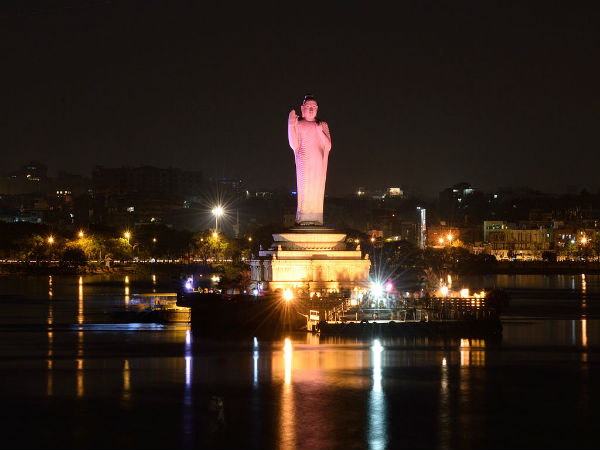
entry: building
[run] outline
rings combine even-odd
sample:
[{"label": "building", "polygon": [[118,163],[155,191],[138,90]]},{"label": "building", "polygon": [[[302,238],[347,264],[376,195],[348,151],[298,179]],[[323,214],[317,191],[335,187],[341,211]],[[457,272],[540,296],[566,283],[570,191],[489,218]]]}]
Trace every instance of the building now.
[{"label": "building", "polygon": [[551,229],[542,227],[533,229],[501,221],[484,221],[484,239],[489,248],[489,252],[498,259],[512,260],[516,259],[521,260],[541,260],[543,252],[549,251],[553,246],[553,234]]},{"label": "building", "polygon": [[369,285],[370,261],[367,254],[363,257],[359,245],[353,250],[347,250],[345,242],[346,235],[330,229],[319,228],[313,231],[292,229],[289,233],[273,234],[274,243],[269,250],[261,250],[258,257],[251,260],[251,277],[253,285],[257,290],[274,291],[278,289],[292,289],[303,293],[333,291],[349,295],[355,289],[366,289]]}]

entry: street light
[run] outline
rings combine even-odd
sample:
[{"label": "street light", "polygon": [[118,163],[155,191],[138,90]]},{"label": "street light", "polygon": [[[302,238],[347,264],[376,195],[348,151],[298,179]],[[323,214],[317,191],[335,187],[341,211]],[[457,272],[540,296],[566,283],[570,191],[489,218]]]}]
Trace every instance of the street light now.
[{"label": "street light", "polygon": [[129,245],[130,236],[131,238],[131,233],[128,231],[127,230],[124,234],[125,240],[126,238]]},{"label": "street light", "polygon": [[79,231],[78,236],[81,240],[84,236],[84,232],[83,231]]},{"label": "street light", "polygon": [[49,236],[47,240],[48,244],[52,245],[54,243],[54,239],[53,236]]},{"label": "street light", "polygon": [[224,214],[224,211],[222,207],[220,206],[216,206],[211,211],[214,216],[215,214],[215,230],[218,231],[218,218]]}]

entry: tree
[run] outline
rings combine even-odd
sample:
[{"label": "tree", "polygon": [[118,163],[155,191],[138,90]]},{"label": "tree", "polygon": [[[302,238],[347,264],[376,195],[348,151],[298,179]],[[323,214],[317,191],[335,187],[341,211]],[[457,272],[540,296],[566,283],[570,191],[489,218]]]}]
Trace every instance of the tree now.
[{"label": "tree", "polygon": [[82,248],[78,246],[74,245],[70,245],[65,248],[62,253],[60,257],[60,262],[61,266],[76,268],[86,265],[88,260],[86,254]]},{"label": "tree", "polygon": [[127,239],[121,238],[111,238],[106,241],[106,258],[110,258],[120,260],[130,260],[132,257],[132,247]]}]

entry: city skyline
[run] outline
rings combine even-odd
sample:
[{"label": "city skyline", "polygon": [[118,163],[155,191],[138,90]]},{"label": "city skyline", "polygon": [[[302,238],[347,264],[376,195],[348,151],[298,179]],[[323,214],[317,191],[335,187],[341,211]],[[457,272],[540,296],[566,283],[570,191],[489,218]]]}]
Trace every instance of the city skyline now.
[{"label": "city skyline", "polygon": [[323,118],[331,125],[333,142],[326,190],[329,195],[341,195],[363,185],[399,185],[428,197],[463,179],[486,191],[503,186],[527,186],[547,192],[600,188],[596,175],[598,140],[595,130],[600,114],[597,104],[599,64],[595,56],[597,10],[582,4],[568,8],[557,2],[530,3],[526,5],[400,5],[384,14],[367,7],[322,7],[303,22],[279,12],[255,10],[253,15],[185,4],[60,1],[3,7],[3,50],[9,70],[1,74],[3,86],[10,86],[5,97],[6,118],[3,122],[3,168],[16,168],[26,160],[39,160],[74,173],[87,174],[95,164],[113,167],[146,165],[200,170],[208,176],[240,176],[252,187],[268,185],[292,187],[295,183],[293,153],[287,148],[285,125],[288,111],[298,107],[305,92],[316,95]]}]

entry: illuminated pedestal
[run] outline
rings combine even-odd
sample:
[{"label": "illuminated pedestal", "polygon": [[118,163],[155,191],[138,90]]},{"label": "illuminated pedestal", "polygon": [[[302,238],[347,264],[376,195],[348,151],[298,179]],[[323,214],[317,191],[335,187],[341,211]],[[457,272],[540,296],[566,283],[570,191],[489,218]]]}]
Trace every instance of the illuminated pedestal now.
[{"label": "illuminated pedestal", "polygon": [[274,242],[269,250],[259,252],[259,258],[250,261],[253,285],[261,285],[264,290],[271,290],[291,288],[302,289],[306,291],[317,291],[325,289],[334,289],[342,291],[368,287],[370,263],[368,256],[362,257],[359,246],[356,250],[346,250],[345,235],[327,227],[303,227],[291,228],[289,232],[273,235]]}]

